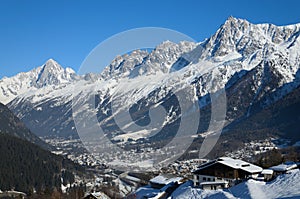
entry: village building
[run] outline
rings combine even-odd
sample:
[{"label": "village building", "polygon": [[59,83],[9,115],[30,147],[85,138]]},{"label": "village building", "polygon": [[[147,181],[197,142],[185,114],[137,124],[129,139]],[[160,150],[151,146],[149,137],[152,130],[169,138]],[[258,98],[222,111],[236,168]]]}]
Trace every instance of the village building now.
[{"label": "village building", "polygon": [[160,189],[167,185],[168,184],[173,183],[171,182],[176,183],[176,182],[178,183],[182,181],[183,179],[182,177],[178,177],[170,174],[162,174],[160,175],[159,175],[150,180],[150,185],[151,187],[156,189]]},{"label": "village building", "polygon": [[275,174],[274,176],[274,171],[270,169],[264,169],[261,173],[257,178],[256,180],[262,181],[266,181],[267,182],[272,180],[273,178],[274,180]]},{"label": "village building", "polygon": [[129,196],[128,198],[142,199],[146,198],[159,199],[164,199],[169,198],[172,194],[179,186],[187,181],[187,179],[170,174],[160,174],[150,180],[149,185],[142,187],[139,188],[134,194]]},{"label": "village building", "polygon": [[294,162],[287,162],[274,166],[270,167],[270,169],[274,171],[275,176],[286,173],[291,170],[294,169],[298,168],[298,165]]},{"label": "village building", "polygon": [[236,184],[246,179],[251,178],[255,178],[264,170],[260,167],[244,161],[243,160],[235,159],[227,157],[222,157],[215,160],[206,163],[201,165],[197,170],[193,172],[194,176],[194,186],[200,188],[213,190],[223,188],[227,188]]}]

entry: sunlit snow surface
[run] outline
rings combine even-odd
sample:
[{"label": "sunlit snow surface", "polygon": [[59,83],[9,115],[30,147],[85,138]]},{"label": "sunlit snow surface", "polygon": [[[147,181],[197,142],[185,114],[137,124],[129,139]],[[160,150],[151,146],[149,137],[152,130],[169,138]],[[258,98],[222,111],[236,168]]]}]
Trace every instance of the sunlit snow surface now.
[{"label": "sunlit snow surface", "polygon": [[265,183],[252,180],[249,180],[231,188],[227,190],[216,190],[216,191],[196,189],[191,187],[191,182],[188,182],[181,186],[172,194],[172,198],[177,199],[199,199],[203,198],[224,199],[224,198],[233,199],[241,198],[242,199],[272,199],[279,198],[300,199],[300,181],[299,183],[300,176],[300,172],[297,168],[297,170],[292,170],[290,173],[279,176],[274,180],[270,182]]}]

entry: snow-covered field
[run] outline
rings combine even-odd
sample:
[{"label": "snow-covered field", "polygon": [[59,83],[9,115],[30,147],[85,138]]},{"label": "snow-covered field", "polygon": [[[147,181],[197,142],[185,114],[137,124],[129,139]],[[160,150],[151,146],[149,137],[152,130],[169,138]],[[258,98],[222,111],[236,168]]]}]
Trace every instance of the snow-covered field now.
[{"label": "snow-covered field", "polygon": [[174,191],[172,195],[172,199],[199,199],[203,198],[222,199],[226,198],[231,199],[275,199],[279,198],[300,199],[300,172],[297,168],[297,170],[292,170],[290,173],[279,176],[271,182],[266,183],[253,180],[249,180],[231,188],[227,190],[216,190],[216,191],[197,189],[191,187],[191,181],[187,182]]}]

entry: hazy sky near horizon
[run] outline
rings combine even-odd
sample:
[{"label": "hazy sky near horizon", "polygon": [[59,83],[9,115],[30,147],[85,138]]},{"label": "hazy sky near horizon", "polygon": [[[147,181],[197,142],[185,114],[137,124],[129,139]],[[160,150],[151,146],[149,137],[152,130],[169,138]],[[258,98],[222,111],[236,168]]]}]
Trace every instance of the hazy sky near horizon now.
[{"label": "hazy sky near horizon", "polygon": [[300,23],[300,1],[295,0],[275,1],[268,0],[218,1],[184,0],[186,1],[159,0],[143,1],[139,0],[117,1],[97,1],[90,0],[84,1],[58,0],[32,1],[0,0],[0,9],[0,77],[14,75],[20,72],[28,71],[43,64],[48,58],[53,58],[64,67],[69,66],[76,71],[89,53],[100,43],[106,39],[116,34],[133,28],[150,27],[159,27],[171,29],[181,32],[198,41],[202,41],[212,35],[225,21],[230,16],[246,19],[253,23],[272,23],[276,25],[283,25]]}]

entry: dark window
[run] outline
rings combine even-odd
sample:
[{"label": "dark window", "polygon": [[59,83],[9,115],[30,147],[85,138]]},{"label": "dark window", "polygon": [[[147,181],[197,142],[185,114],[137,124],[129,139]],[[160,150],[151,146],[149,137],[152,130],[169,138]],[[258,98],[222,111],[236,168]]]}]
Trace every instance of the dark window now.
[{"label": "dark window", "polygon": [[207,181],[211,181],[211,179],[209,178],[207,178]]},{"label": "dark window", "polygon": [[203,177],[203,181],[206,181],[206,177]]},{"label": "dark window", "polygon": [[250,164],[243,164],[242,167],[246,167],[250,166]]}]

